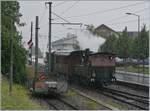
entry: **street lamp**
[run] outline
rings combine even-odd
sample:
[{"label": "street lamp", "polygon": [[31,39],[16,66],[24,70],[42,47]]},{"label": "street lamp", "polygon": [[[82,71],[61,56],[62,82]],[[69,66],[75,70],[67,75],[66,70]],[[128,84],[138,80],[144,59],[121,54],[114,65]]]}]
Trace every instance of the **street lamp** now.
[{"label": "street lamp", "polygon": [[[133,15],[137,17],[138,17],[138,37],[140,37],[140,15],[138,15],[134,13],[125,13],[129,15]],[[138,83],[139,81],[139,66],[138,68]]]},{"label": "street lamp", "polygon": [[139,15],[132,13],[127,13],[125,14],[137,16],[138,18],[138,38],[140,34],[139,35],[140,29],[140,15]]}]

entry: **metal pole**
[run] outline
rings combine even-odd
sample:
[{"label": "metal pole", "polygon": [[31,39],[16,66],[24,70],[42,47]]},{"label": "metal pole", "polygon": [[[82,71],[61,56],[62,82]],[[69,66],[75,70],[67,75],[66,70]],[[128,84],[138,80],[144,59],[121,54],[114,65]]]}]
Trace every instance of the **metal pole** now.
[{"label": "metal pole", "polygon": [[[137,15],[138,19],[138,38],[140,38],[140,17],[141,16]],[[139,59],[138,62],[138,83],[139,81],[139,74],[140,76],[139,72],[140,74],[139,69]],[[139,44],[140,45],[138,42],[139,49],[140,48]]]},{"label": "metal pole", "polygon": [[[144,82],[144,58],[142,56],[141,54],[141,56],[143,64],[142,70],[143,74],[143,84]],[[138,16],[138,24],[139,36],[140,38],[140,16]],[[143,48],[143,38],[141,36],[141,48]],[[141,51],[141,53],[142,53],[142,52]]]},{"label": "metal pole", "polygon": [[52,2],[46,2],[46,4],[49,4],[49,51],[48,64],[48,72],[50,75],[51,69],[51,8]]},{"label": "metal pole", "polygon": [[39,30],[38,23],[38,19],[39,21],[38,16],[36,16],[36,21],[35,34],[35,75],[34,79],[33,90],[35,90],[35,82],[37,78],[38,68],[38,28]]},{"label": "metal pole", "polygon": [[[127,13],[125,14],[137,16],[138,18],[138,40],[140,37],[140,15],[139,15],[132,13]],[[139,63],[138,65],[140,58],[140,54],[139,54],[137,66],[138,68],[138,81],[136,82],[139,82],[139,72],[140,74],[139,69]],[[138,41],[138,50],[140,50],[140,45],[139,47],[140,43],[139,45],[139,39]]]},{"label": "metal pole", "polygon": [[[31,22],[31,40],[32,42],[32,38],[33,34],[32,35],[33,29],[33,22]],[[32,64],[32,45],[31,47],[31,66]]]},{"label": "metal pole", "polygon": [[13,78],[13,27],[14,23],[12,19],[11,20],[11,31],[10,38],[11,36],[10,41],[11,52],[10,59],[10,81],[9,92],[11,93],[12,92]]}]

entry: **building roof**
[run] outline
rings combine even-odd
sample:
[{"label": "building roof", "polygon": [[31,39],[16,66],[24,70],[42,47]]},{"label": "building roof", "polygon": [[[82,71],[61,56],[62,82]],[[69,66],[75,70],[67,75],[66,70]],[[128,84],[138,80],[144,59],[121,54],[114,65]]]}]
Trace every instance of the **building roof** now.
[{"label": "building roof", "polygon": [[109,27],[104,24],[103,24],[99,26],[94,30],[102,30],[100,29],[105,28],[117,34],[118,34],[116,31]]},{"label": "building roof", "polygon": [[57,55],[66,55],[67,56],[68,54],[69,56],[72,51],[73,50],[62,50],[60,51],[54,51],[53,53]]},{"label": "building roof", "polygon": [[[106,29],[115,33],[118,35],[122,34],[122,31],[116,31],[109,27],[104,24],[103,24],[99,26],[94,30],[101,30],[102,28],[106,28]],[[137,37],[138,36],[138,32],[136,31],[128,31],[128,35],[131,37]]]}]

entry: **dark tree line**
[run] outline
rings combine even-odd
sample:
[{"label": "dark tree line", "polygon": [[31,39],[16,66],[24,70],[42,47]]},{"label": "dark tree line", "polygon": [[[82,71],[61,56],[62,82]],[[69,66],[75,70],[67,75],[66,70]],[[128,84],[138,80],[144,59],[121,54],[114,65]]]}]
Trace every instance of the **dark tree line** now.
[{"label": "dark tree line", "polygon": [[[99,47],[98,51],[101,52],[106,52],[115,53],[117,57],[118,57],[124,60],[124,63],[126,63],[126,60],[129,59],[136,59],[137,61],[142,60],[143,60],[143,73],[144,71],[144,59],[147,59],[149,56],[149,33],[146,29],[146,25],[143,25],[143,26],[139,34],[140,35],[136,37],[132,37],[128,35],[127,27],[123,30],[121,34],[119,34],[119,37],[114,36],[116,35],[112,35],[108,37],[107,36],[105,43]],[[94,35],[101,36],[101,34],[94,29],[96,28],[92,25],[88,25],[90,26],[87,26],[87,30],[88,30]]]},{"label": "dark tree line", "polygon": [[125,59],[128,58],[140,59],[144,59],[148,58],[149,54],[149,37],[147,29],[146,31],[146,27],[145,24],[142,28],[142,29],[138,37],[130,37],[128,34],[127,28],[126,26],[122,33],[123,34],[120,34],[119,38],[118,38],[113,35],[107,38],[105,42],[101,47],[100,45],[99,51],[106,51],[108,52],[117,54],[118,57],[121,58]]},{"label": "dark tree line", "polygon": [[[22,16],[19,11],[19,9],[20,7],[18,2],[16,1],[2,1],[1,4],[1,36],[2,38],[1,43],[2,48],[1,46],[1,71],[3,75],[9,74],[10,70],[10,51],[11,53],[10,42],[12,36],[13,38],[13,53],[14,51],[13,60],[13,75],[14,81],[18,83],[25,83],[26,79],[26,56],[27,52],[21,43],[22,38],[21,34],[17,31],[16,25],[19,26],[19,27],[24,25],[24,23],[20,23],[20,17]],[[11,25],[13,28],[13,32],[11,35],[12,30],[11,29]],[[13,21],[14,23],[11,22]]]}]

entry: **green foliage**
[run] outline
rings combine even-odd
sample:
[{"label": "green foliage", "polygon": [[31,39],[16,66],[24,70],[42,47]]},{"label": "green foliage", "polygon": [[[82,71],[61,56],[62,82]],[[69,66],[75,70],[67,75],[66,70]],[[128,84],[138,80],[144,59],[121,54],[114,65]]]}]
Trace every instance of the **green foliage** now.
[{"label": "green foliage", "polygon": [[[133,38],[135,37],[129,37],[127,30],[127,28],[126,26],[122,33],[123,34],[119,34],[119,38],[115,37],[115,35],[114,35],[107,37],[105,43],[103,45],[99,47],[98,51],[101,52],[108,52],[117,54],[118,57],[121,58],[125,59],[128,58],[140,59],[144,59],[148,58],[149,54],[149,35],[147,30],[146,29],[146,28],[145,24],[142,28],[141,33],[140,31],[140,36]],[[101,36],[99,35],[103,35],[103,34],[95,30],[95,27],[92,25],[88,25],[87,28],[88,31],[94,35]]]},{"label": "green foliage", "polygon": [[119,38],[117,43],[117,47],[116,48],[118,49],[117,54],[120,58],[127,58],[131,56],[130,53],[131,55],[131,40],[132,42],[131,38],[129,38],[127,30],[127,27],[125,27],[124,31],[123,29],[123,33]]},{"label": "green foliage", "polygon": [[130,37],[128,36],[127,27],[124,28],[126,29],[124,29],[122,34],[120,34],[119,38],[116,38],[114,35],[107,38],[104,44],[101,47],[100,46],[98,51],[107,52],[116,53],[118,57],[126,59],[127,58],[141,59],[145,59],[148,58],[149,54],[149,37],[147,29],[146,31],[146,27],[145,24],[142,28],[140,35],[140,36],[133,38],[135,37]]},{"label": "green foliage", "polygon": [[145,24],[142,28],[140,35],[140,36],[135,39],[133,44],[133,48],[131,49],[134,49],[132,54],[134,58],[139,59],[143,59],[148,58],[149,54],[149,38],[148,31],[146,31],[146,27]]},{"label": "green foliage", "polygon": [[[2,54],[1,58],[2,62],[2,73],[4,74],[9,73],[10,67],[10,51],[11,53],[10,45],[10,41],[12,36],[13,38],[13,53],[14,51],[13,60],[13,65],[14,77],[14,81],[20,83],[24,83],[26,80],[26,65],[25,67],[26,61],[26,56],[27,52],[23,47],[21,44],[21,40],[22,38],[17,29],[15,25],[15,24],[20,25],[20,19],[18,19],[22,16],[19,12],[19,9],[20,7],[18,2],[16,1],[2,1],[1,4],[1,17],[2,23],[1,27],[2,31]],[[12,29],[14,30],[11,30]]]},{"label": "green foliage", "polygon": [[9,84],[7,79],[3,77],[2,78],[2,88],[1,86],[2,90],[1,95],[2,95],[1,100],[2,101],[1,108],[3,110],[41,110],[39,109],[43,110],[42,109],[44,110],[49,108],[45,105],[40,105],[40,103],[38,103],[30,98],[28,92],[28,90],[24,87],[22,85],[16,84],[13,85],[13,91],[11,95],[10,94],[8,90],[9,88]]},{"label": "green foliage", "polygon": [[[127,72],[139,73],[137,72],[141,73],[148,75],[149,73],[149,68],[148,67],[144,67],[144,73],[143,72],[143,67],[139,67],[133,66],[135,67],[131,66],[128,66],[127,68]],[[124,68],[122,67],[116,67],[116,70],[123,71],[124,71]]]},{"label": "green foliage", "polygon": [[117,52],[116,47],[117,43],[116,45],[117,41],[117,37],[116,39],[115,35],[113,35],[109,37],[108,36],[104,44],[100,47],[98,51],[101,52],[99,51],[105,52],[116,53]]}]

